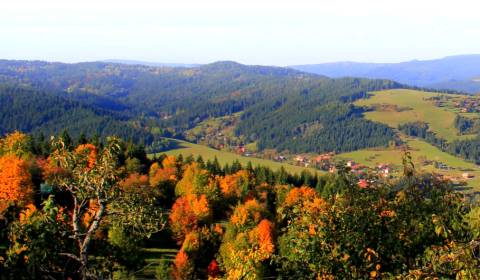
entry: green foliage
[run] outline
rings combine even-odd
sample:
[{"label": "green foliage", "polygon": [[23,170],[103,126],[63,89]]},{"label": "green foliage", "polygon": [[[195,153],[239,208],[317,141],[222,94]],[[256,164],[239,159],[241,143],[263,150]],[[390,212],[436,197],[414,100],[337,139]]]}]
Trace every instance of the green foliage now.
[{"label": "green foliage", "polygon": [[69,238],[68,231],[68,226],[69,218],[67,214],[56,206],[52,195],[42,204],[42,209],[37,211],[32,208],[25,210],[21,219],[11,224],[9,237],[10,245],[6,253],[6,259],[5,266],[8,270],[10,274],[2,274],[2,277],[8,277],[12,276],[26,278],[39,278],[45,275],[49,275],[60,277],[63,275],[74,275],[79,266],[72,264],[66,263],[67,255],[61,255],[69,251],[74,247],[73,240]]},{"label": "green foliage", "polygon": [[[328,197],[324,203],[329,204],[319,212],[306,211],[306,204],[300,204],[294,208],[290,217],[279,238],[279,253],[278,257],[279,273],[284,277],[310,278],[333,275],[343,278],[363,278],[369,275],[380,276],[381,271],[387,271],[395,275],[404,271],[405,267],[414,268],[416,258],[422,258],[425,251],[434,246],[443,246],[454,240],[462,242],[468,241],[468,229],[464,227],[461,195],[452,191],[448,183],[438,181],[432,176],[403,177],[403,179],[388,187],[382,183],[374,183],[366,189],[359,188],[355,182],[349,181],[348,186],[333,196]],[[345,179],[340,176],[336,178],[340,185],[345,184]],[[457,275],[455,270],[447,270],[450,276]]]},{"label": "green foliage", "polygon": [[471,230],[474,239],[480,239],[480,206],[477,206],[470,210],[466,217],[466,220]]},{"label": "green foliage", "polygon": [[142,263],[142,250],[143,240],[140,235],[134,234],[121,224],[115,223],[108,230],[108,242],[112,247],[112,251],[109,253],[114,256],[121,266],[129,269],[136,268]]},{"label": "green foliage", "polygon": [[172,279],[172,270],[170,262],[166,260],[162,259],[159,263],[157,267],[155,269],[155,279],[160,280],[168,280]]}]

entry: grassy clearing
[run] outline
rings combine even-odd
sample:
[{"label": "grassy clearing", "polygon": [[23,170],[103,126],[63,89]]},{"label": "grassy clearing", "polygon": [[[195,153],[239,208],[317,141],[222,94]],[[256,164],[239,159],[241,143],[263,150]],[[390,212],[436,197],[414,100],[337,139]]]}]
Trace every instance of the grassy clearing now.
[{"label": "grassy clearing", "polygon": [[[480,191],[480,168],[476,165],[451,155],[442,151],[434,146],[419,139],[408,137],[402,135],[402,139],[406,142],[414,163],[417,169],[453,176],[460,176],[466,169],[476,177],[467,181],[470,191]],[[346,160],[350,159],[370,167],[373,167],[381,163],[387,163],[399,166],[402,164],[402,157],[404,152],[399,149],[387,148],[385,149],[365,149],[337,155],[337,158]],[[452,170],[437,169],[432,165],[420,166],[420,158],[441,162],[453,168]]]},{"label": "grassy clearing", "polygon": [[409,122],[421,121],[429,124],[431,130],[436,133],[440,137],[450,141],[457,139],[467,138],[473,135],[459,135],[457,130],[454,125],[455,116],[456,116],[454,108],[440,107],[436,107],[433,102],[427,99],[434,96],[442,95],[443,94],[404,89],[396,89],[394,90],[389,90],[373,92],[371,98],[359,100],[355,104],[358,106],[370,106],[378,104],[387,105],[395,105],[402,108],[409,108],[409,109],[397,111],[393,110],[377,111],[373,111],[365,113],[365,118],[374,121],[386,124],[396,129],[399,124],[403,124]]},{"label": "grassy clearing", "polygon": [[252,162],[253,166],[266,166],[274,170],[278,170],[283,166],[287,172],[292,173],[296,173],[298,174],[304,170],[308,170],[313,173],[321,171],[319,171],[311,168],[307,168],[299,166],[262,159],[251,157],[247,157],[239,155],[234,153],[222,151],[214,149],[201,145],[191,143],[179,140],[171,140],[177,142],[178,146],[174,149],[164,152],[165,154],[177,156],[181,154],[181,155],[185,157],[191,155],[195,157],[202,156],[204,160],[213,160],[216,156],[221,165],[230,164],[237,159],[242,165],[246,165],[249,161]]}]

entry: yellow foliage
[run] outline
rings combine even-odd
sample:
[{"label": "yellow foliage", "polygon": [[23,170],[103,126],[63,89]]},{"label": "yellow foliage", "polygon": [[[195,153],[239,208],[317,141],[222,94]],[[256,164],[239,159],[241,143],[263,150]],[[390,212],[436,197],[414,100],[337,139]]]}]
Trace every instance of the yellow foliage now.
[{"label": "yellow foliage", "polygon": [[207,185],[208,181],[201,181],[208,177],[208,171],[200,168],[198,164],[194,162],[186,167],[185,171],[184,171],[182,179],[178,182],[175,189],[175,193],[178,195],[196,194],[200,194],[201,192],[199,188],[204,186],[201,185],[206,183]]},{"label": "yellow foliage", "polygon": [[37,210],[37,209],[33,203],[29,203],[24,210],[20,213],[19,218],[20,223],[25,223]]},{"label": "yellow foliage", "polygon": [[28,139],[27,135],[17,131],[14,132],[10,134],[9,134],[4,138],[0,140],[0,154],[12,154],[21,157],[28,153],[27,150],[27,145]]},{"label": "yellow foliage", "polygon": [[236,226],[244,226],[247,222],[252,221],[253,223],[257,223],[261,220],[262,216],[265,211],[265,207],[256,200],[252,199],[246,202],[242,205],[238,205],[235,209],[230,219],[231,223]]}]

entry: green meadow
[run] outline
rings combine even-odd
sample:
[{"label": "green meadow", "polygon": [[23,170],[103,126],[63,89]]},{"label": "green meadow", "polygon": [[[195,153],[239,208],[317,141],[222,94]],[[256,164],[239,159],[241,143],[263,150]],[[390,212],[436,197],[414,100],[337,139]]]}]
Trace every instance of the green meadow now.
[{"label": "green meadow", "polygon": [[[475,164],[456,157],[442,151],[436,147],[419,139],[410,137],[402,136],[402,140],[407,144],[407,149],[411,154],[413,162],[417,170],[431,171],[452,176],[460,176],[467,170],[476,177],[466,180],[471,191],[480,191],[480,168]],[[364,149],[352,152],[339,154],[335,158],[346,160],[353,160],[358,163],[373,167],[381,163],[388,163],[400,167],[402,163],[403,150],[398,148],[374,148],[372,149]],[[427,160],[441,162],[454,169],[444,170],[436,168],[432,165],[421,166],[420,161]]]},{"label": "green meadow", "polygon": [[[371,111],[365,113],[365,118],[374,121],[386,124],[393,128],[397,128],[401,124],[409,122],[421,121],[427,123],[432,131],[436,133],[439,137],[443,138],[449,141],[471,137],[471,135],[459,135],[457,130],[454,125],[456,115],[453,108],[443,107],[436,107],[434,103],[429,98],[440,95],[440,93],[425,92],[421,91],[404,89],[396,89],[382,91],[372,92],[370,98],[358,100],[354,105],[369,107],[375,105],[394,105],[404,109],[397,111],[393,110]],[[450,96],[460,97],[462,96],[451,95]]]},{"label": "green meadow", "polygon": [[230,164],[237,159],[243,166],[251,162],[253,166],[266,166],[274,170],[278,170],[283,166],[288,173],[296,173],[298,174],[304,170],[308,170],[313,173],[321,172],[312,168],[307,168],[284,163],[277,162],[269,160],[252,157],[247,157],[236,154],[235,153],[217,150],[209,147],[175,139],[170,139],[171,141],[175,141],[178,145],[176,148],[163,152],[168,155],[172,155],[176,156],[181,155],[184,157],[191,155],[195,157],[200,156],[205,160],[212,160],[216,157],[221,165]]}]

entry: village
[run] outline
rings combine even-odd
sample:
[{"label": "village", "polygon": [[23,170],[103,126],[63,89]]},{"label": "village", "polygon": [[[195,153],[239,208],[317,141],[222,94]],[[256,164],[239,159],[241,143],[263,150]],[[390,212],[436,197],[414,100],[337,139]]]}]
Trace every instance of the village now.
[{"label": "village", "polygon": [[[335,173],[339,164],[344,164],[351,172],[359,177],[359,187],[367,187],[369,183],[365,180],[366,174],[376,174],[386,179],[394,178],[400,170],[399,167],[390,163],[385,163],[379,162],[368,166],[347,158],[341,160],[336,153],[332,152],[317,154],[308,153],[294,154],[287,151],[283,152],[279,152],[274,149],[265,149],[260,152],[258,152],[254,143],[245,145],[245,139],[240,139],[233,136],[231,129],[232,119],[224,119],[214,124],[211,123],[207,124],[208,129],[202,130],[202,133],[194,133],[192,138],[188,140],[209,146],[214,149],[231,152],[246,157],[260,158],[293,165],[320,170],[326,172]],[[429,160],[425,159],[421,159],[418,163],[420,169],[431,169],[436,170],[435,174],[442,179],[451,181],[454,185],[465,185],[467,181],[475,177],[472,173],[467,170],[458,170],[438,160]],[[433,97],[438,106],[446,106],[446,99],[456,106],[467,106],[463,108],[469,108],[480,101],[475,98],[468,98],[463,102],[453,100],[449,100],[454,97],[440,98]]]},{"label": "village", "polygon": [[440,107],[451,107],[456,109],[462,113],[480,113],[480,98],[475,96],[467,97],[463,97],[459,98],[459,97],[443,95],[431,97],[427,99],[434,102],[435,106]]}]

